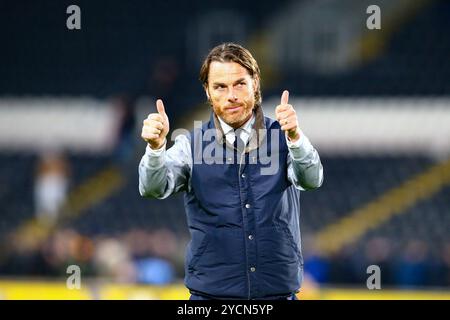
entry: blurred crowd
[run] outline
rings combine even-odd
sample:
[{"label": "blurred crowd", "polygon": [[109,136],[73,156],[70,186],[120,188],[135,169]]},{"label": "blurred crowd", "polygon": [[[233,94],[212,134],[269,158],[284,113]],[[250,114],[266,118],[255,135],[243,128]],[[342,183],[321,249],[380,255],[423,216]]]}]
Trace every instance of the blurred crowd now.
[{"label": "blurred crowd", "polygon": [[450,241],[442,244],[435,248],[430,248],[427,242],[417,239],[412,239],[403,243],[399,243],[387,237],[375,236],[358,244],[348,245],[328,258],[324,256],[314,248],[314,242],[312,237],[307,237],[304,243],[305,247],[305,272],[315,281],[321,284],[337,284],[361,287],[366,287],[366,282],[372,272],[368,273],[366,268],[373,264],[380,268],[381,288],[394,287],[400,288],[445,287],[450,287]]},{"label": "blurred crowd", "polygon": [[[4,276],[21,277],[52,277],[67,278],[66,270],[69,265],[77,265],[81,268],[82,276],[90,278],[99,278],[118,283],[134,283],[162,285],[182,281],[184,274],[184,251],[188,240],[164,228],[152,230],[135,229],[113,236],[103,236],[87,237],[70,228],[58,230],[42,241],[32,234],[23,235],[15,234],[11,235],[0,257],[0,274]],[[358,245],[349,245],[331,256],[324,256],[315,250],[312,237],[306,236],[304,240],[304,268],[307,279],[319,285],[341,285],[365,288],[368,277],[367,266],[376,265],[380,267],[382,288],[395,287],[399,288],[444,287],[450,286],[450,241],[436,249],[439,255],[437,259],[432,257],[432,253],[426,242],[416,239],[399,245],[386,237],[375,236],[362,244],[363,250],[358,250]]]},{"label": "blurred crowd", "polygon": [[70,228],[65,228],[56,231],[42,241],[38,235],[31,233],[21,234],[12,234],[0,254],[0,274],[4,276],[21,277],[52,277],[67,278],[67,267],[71,265],[79,266],[83,277],[95,277],[109,280],[113,282],[123,283],[164,284],[174,282],[183,275],[183,256],[185,240],[178,238],[172,231],[165,229],[146,230],[142,229],[133,229],[119,235],[87,237]]}]

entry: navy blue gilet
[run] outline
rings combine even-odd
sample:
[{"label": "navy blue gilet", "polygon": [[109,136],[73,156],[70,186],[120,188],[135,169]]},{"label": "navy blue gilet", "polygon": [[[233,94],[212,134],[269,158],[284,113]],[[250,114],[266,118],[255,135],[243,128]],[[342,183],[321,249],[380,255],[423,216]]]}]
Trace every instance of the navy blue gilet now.
[{"label": "navy blue gilet", "polygon": [[[224,137],[213,136],[210,141],[203,141],[202,136],[208,130],[214,132],[218,124],[217,118],[212,113],[210,121],[191,133],[191,142],[192,156],[197,159],[193,165],[190,180],[190,188],[185,195],[185,205],[189,230],[192,238],[186,250],[185,273],[185,284],[191,292],[215,298],[238,299],[254,299],[275,298],[289,295],[298,291],[301,285],[303,264],[301,249],[299,220],[300,212],[300,193],[287,178],[287,167],[288,149],[285,138],[278,122],[264,116],[259,108],[255,124],[257,128],[267,129],[262,143],[267,149],[263,152],[256,152],[264,148],[241,154],[225,141]],[[261,174],[261,170],[270,166],[269,160],[278,157],[278,169],[272,175]],[[208,152],[213,145],[220,152],[209,152],[214,156],[221,158],[222,163],[212,163],[206,159],[199,161],[199,157],[207,158]]]}]

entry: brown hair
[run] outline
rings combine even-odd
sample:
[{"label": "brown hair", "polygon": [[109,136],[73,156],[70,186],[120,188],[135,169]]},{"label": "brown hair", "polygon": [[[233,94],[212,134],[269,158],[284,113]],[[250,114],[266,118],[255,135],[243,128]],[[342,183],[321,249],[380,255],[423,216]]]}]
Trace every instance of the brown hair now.
[{"label": "brown hair", "polygon": [[252,78],[256,80],[257,86],[255,89],[255,106],[261,106],[261,99],[262,101],[260,82],[260,70],[256,61],[249,51],[240,45],[233,43],[224,43],[215,47],[211,50],[201,66],[199,79],[204,87],[207,89],[210,63],[214,61],[223,62],[234,62],[239,64],[247,70]]}]

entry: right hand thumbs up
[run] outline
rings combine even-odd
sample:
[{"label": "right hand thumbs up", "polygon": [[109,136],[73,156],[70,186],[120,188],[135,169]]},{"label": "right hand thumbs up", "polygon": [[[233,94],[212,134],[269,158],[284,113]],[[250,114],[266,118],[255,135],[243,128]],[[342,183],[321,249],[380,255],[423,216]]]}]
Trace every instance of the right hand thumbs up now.
[{"label": "right hand thumbs up", "polygon": [[151,149],[159,149],[164,145],[166,137],[169,131],[169,121],[167,115],[165,111],[164,105],[161,99],[156,100],[156,105],[158,113],[153,113],[149,114],[147,118],[143,122],[141,137],[149,144]]}]

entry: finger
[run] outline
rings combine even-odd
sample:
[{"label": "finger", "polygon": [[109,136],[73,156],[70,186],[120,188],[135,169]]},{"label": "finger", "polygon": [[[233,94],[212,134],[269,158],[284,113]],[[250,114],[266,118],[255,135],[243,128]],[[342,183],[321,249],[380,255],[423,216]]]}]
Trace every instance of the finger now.
[{"label": "finger", "polygon": [[286,125],[284,125],[280,128],[282,129],[280,130],[287,131],[294,129],[298,127],[296,123],[290,123]]},{"label": "finger", "polygon": [[277,120],[285,119],[289,118],[294,117],[296,116],[295,111],[294,112],[291,108],[291,110],[284,111],[277,114]]},{"label": "finger", "polygon": [[291,124],[297,126],[298,124],[297,117],[295,116],[290,116],[279,120],[279,122],[282,126],[291,125]]},{"label": "finger", "polygon": [[163,123],[163,119],[164,120],[162,116],[161,115],[157,113],[152,113],[154,114],[150,114],[147,119],[149,120],[153,120]]},{"label": "finger", "polygon": [[154,127],[158,129],[163,130],[164,128],[164,126],[162,122],[157,120],[150,120],[146,119],[143,124],[147,127]]},{"label": "finger", "polygon": [[281,104],[288,104],[289,96],[289,91],[285,90],[284,90],[282,95],[281,98]]},{"label": "finger", "polygon": [[161,115],[165,115],[166,114],[165,112],[165,108],[163,103],[161,99],[158,99],[156,102],[157,109],[159,114]]},{"label": "finger", "polygon": [[161,132],[162,131],[156,128],[149,128],[145,130],[146,134],[155,134],[159,136]]},{"label": "finger", "polygon": [[159,139],[159,135],[155,134],[151,134],[147,135],[147,140],[151,140],[150,141]]},{"label": "finger", "polygon": [[290,110],[294,111],[293,106],[289,104],[285,104],[283,105],[279,105],[276,107],[276,111],[274,111],[278,114],[282,112],[284,112]]},{"label": "finger", "polygon": [[161,130],[157,128],[153,127],[148,127],[150,128],[145,128],[144,131],[146,134],[157,134],[159,136],[161,134]]},{"label": "finger", "polygon": [[160,138],[159,135],[159,134],[144,132],[145,133],[141,133],[143,134],[141,135],[143,139],[148,140],[155,140]]},{"label": "finger", "polygon": [[149,141],[155,139],[153,136],[153,134],[149,134],[143,131],[141,134],[141,136],[144,140]]},{"label": "finger", "polygon": [[287,110],[287,106],[285,105],[278,105],[276,108],[275,113],[278,114]]},{"label": "finger", "polygon": [[160,131],[162,131],[164,129],[164,125],[160,122],[155,121],[152,126],[153,127],[159,130]]}]

